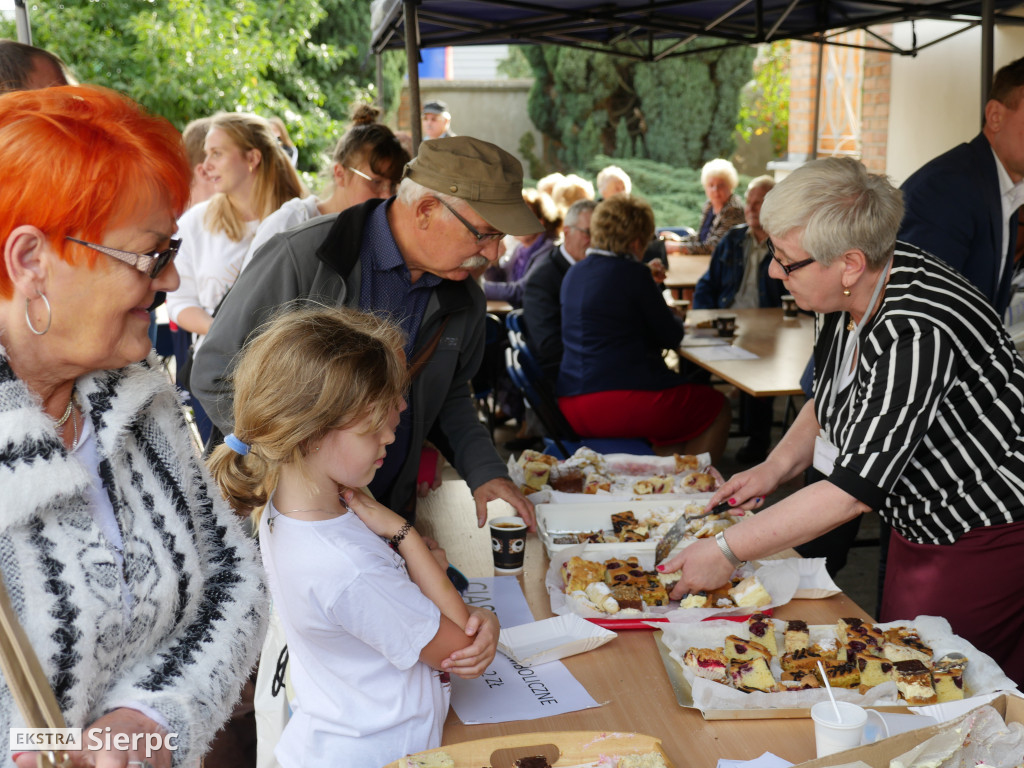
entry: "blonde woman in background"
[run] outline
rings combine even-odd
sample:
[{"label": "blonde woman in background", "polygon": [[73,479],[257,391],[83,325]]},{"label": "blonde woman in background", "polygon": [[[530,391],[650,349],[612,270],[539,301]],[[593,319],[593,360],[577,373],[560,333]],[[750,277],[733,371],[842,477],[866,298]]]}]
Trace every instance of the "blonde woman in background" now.
[{"label": "blonde woman in background", "polygon": [[[204,336],[210,328],[216,308],[239,274],[243,261],[260,222],[288,200],[304,193],[296,173],[281,149],[266,120],[251,114],[237,113],[219,113],[212,118],[205,140],[205,172],[216,192],[212,198],[189,209],[177,222],[182,243],[176,262],[181,281],[179,289],[168,294],[167,306],[170,319],[179,327],[198,336]],[[210,425],[195,402],[197,425],[204,440],[209,436]]]},{"label": "blonde woman in background", "polygon": [[594,200],[594,187],[589,181],[575,174],[570,174],[556,184],[551,196],[562,217],[570,206],[577,201],[585,199]]},{"label": "blonde woman in background", "polygon": [[338,213],[354,205],[376,198],[389,198],[394,192],[409,157],[390,128],[378,121],[382,110],[369,104],[360,104],[355,107],[351,116],[352,125],[339,141],[332,156],[332,188],[327,196],[319,198],[313,195],[289,200],[260,224],[242,265],[244,270],[261,246],[277,233],[290,229],[318,216]]}]

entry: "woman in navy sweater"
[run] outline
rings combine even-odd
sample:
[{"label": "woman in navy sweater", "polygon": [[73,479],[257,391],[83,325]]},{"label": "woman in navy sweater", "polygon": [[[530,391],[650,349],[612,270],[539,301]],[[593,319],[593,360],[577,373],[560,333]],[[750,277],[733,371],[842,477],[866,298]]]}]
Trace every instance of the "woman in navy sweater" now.
[{"label": "woman in navy sweater", "polygon": [[665,365],[662,350],[677,348],[683,336],[682,320],[668,307],[648,268],[639,260],[654,231],[654,215],[648,203],[631,195],[615,195],[596,206],[591,223],[591,246],[585,259],[570,268],[561,287],[563,354],[557,386],[559,404],[573,428],[583,437],[640,437],[650,440],[659,454],[710,452],[714,461],[722,454],[728,437],[730,410],[724,397],[712,387],[688,384]]}]

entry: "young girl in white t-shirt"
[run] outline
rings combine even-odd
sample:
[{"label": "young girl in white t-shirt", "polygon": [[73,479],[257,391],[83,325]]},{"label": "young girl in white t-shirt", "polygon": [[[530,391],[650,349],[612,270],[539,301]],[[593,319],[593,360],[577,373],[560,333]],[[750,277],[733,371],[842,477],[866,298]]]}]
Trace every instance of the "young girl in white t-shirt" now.
[{"label": "young girl in white t-shirt", "polygon": [[401,331],[385,321],[347,309],[311,308],[282,315],[246,346],[235,371],[234,431],[210,458],[211,470],[229,502],[240,512],[254,511],[271,593],[285,630],[295,697],[292,716],[274,753],[282,768],[332,766],[377,768],[404,755],[439,746],[449,703],[449,671],[467,678],[481,675],[495,655],[498,623],[490,612],[468,609],[419,534],[404,519],[358,490],[371,480],[393,439],[408,382]]}]

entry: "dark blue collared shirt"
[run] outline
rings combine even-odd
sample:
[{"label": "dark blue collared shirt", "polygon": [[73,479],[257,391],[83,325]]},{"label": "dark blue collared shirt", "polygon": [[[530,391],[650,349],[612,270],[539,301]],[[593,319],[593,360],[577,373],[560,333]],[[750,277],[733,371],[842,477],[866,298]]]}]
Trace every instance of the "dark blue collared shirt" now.
[{"label": "dark blue collared shirt", "polygon": [[[393,200],[376,208],[367,219],[360,248],[361,279],[359,307],[362,311],[387,316],[402,328],[407,337],[405,350],[407,361],[412,359],[417,336],[432,291],[441,281],[440,277],[426,272],[413,284],[408,268],[391,232],[386,215]],[[413,414],[410,402],[406,410],[402,412],[394,442],[388,446],[384,463],[370,483],[370,490],[377,496],[390,487],[411,450],[421,448],[409,445]]]}]

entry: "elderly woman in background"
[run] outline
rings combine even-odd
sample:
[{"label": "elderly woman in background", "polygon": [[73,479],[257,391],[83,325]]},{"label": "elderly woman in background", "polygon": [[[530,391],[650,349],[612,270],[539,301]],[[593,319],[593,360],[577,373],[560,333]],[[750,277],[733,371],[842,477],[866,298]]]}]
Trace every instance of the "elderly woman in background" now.
[{"label": "elderly woman in background", "polygon": [[523,200],[543,226],[543,230],[536,234],[515,237],[516,247],[503,266],[492,266],[484,272],[483,290],[488,300],[507,301],[517,308],[521,307],[526,277],[533,265],[541,258],[553,250],[561,229],[562,215],[549,196],[535,189],[524,189]]},{"label": "elderly woman in background", "polygon": [[557,384],[559,406],[576,432],[584,437],[639,437],[651,441],[659,454],[710,452],[714,460],[720,457],[727,441],[731,414],[726,398],[709,386],[686,384],[681,376],[667,369],[661,351],[677,348],[683,337],[683,322],[667,305],[648,267],[639,260],[654,231],[654,216],[650,205],[638,197],[620,194],[601,202],[595,209],[590,224],[591,245],[585,259],[571,266],[561,286],[563,353]]},{"label": "elderly woman in background", "polygon": [[[93,87],[58,87],[0,96],[0,167],[7,182],[0,189],[0,236],[4,257],[0,282],[0,440],[6,447],[0,462],[4,479],[0,510],[0,568],[14,608],[70,727],[110,728],[110,734],[177,734],[176,764],[195,765],[227,715],[253,663],[263,629],[265,594],[254,548],[213,488],[188,436],[177,395],[150,353],[147,309],[157,292],[177,287],[175,221],[188,199],[190,173],[179,135],[165,120],[144,114],[136,104],[111,91]],[[125,766],[130,759],[169,767],[172,753],[165,746],[149,756],[138,739],[134,750],[71,754],[74,765]],[[0,689],[0,732],[23,724],[8,686]],[[35,765],[34,753],[14,757],[22,768]]]},{"label": "elderly woman in background", "polygon": [[750,510],[777,487],[813,465],[826,476],[711,540],[701,541],[664,565],[664,571],[683,570],[675,595],[724,583],[740,561],[764,557],[809,540],[867,511],[876,510],[892,528],[880,617],[884,621],[926,614],[945,616],[956,632],[993,657],[1018,684],[1024,681],[1024,475],[1024,365],[996,314],[977,290],[943,262],[895,239],[903,214],[902,194],[883,176],[868,174],[858,160],[831,157],[802,166],[766,195],[760,218],[774,245],[772,276],[782,280],[801,308],[822,314],[825,321],[815,346],[815,395],[765,462],[733,477],[709,500]]},{"label": "elderly woman in background", "polygon": [[734,192],[739,182],[738,174],[732,163],[724,159],[719,158],[710,161],[703,166],[701,173],[701,182],[708,200],[702,208],[701,223],[698,233],[677,242],[671,239],[671,233],[664,233],[667,253],[700,254],[711,254],[724,235],[734,226],[744,223],[744,203]]}]

